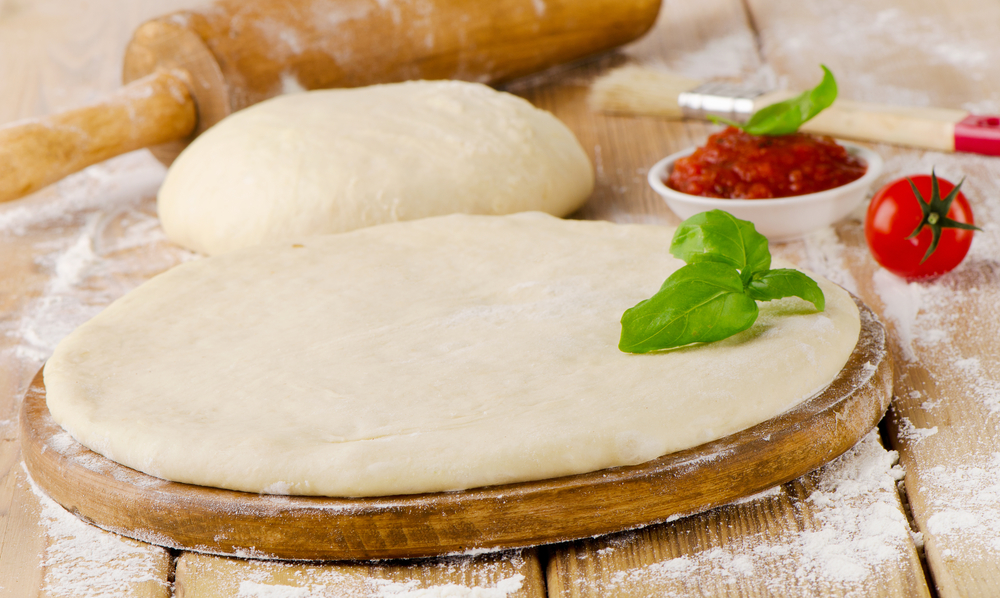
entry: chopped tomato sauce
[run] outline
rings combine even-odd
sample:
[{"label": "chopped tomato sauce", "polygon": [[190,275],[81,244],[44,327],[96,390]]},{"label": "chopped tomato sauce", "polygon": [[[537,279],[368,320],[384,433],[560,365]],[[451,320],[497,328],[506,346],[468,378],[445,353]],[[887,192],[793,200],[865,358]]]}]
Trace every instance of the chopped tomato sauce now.
[{"label": "chopped tomato sauce", "polygon": [[753,136],[735,127],[730,127],[723,131],[710,136],[705,146],[699,148],[691,155],[677,160],[665,184],[682,193],[707,197],[751,199],[762,199],[795,196],[831,189],[846,184],[863,176],[868,166],[861,160],[851,155],[830,137],[798,133],[780,136]]}]

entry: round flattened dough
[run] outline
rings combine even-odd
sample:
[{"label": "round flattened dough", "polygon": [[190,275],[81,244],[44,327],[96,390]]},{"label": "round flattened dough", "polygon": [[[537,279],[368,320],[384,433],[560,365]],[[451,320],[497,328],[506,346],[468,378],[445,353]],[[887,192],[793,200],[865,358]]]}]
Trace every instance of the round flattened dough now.
[{"label": "round flattened dough", "polygon": [[307,239],[296,244],[252,248],[183,264],[143,284],[63,340],[45,367],[48,404],[55,419],[81,443],[114,460],[153,475],[177,481],[255,492],[340,496],[366,496],[439,491],[548,478],[645,461],[736,432],[777,415],[826,386],[844,366],[861,330],[857,308],[846,291],[817,277],[828,301],[822,314],[796,297],[762,304],[754,327],[725,341],[644,355],[628,355],[617,350],[621,312],[653,294],[680,263],[668,254],[672,228],[561,220],[536,213],[502,217],[455,215]]},{"label": "round flattened dough", "polygon": [[573,134],[555,117],[520,98],[479,84],[451,81],[419,81],[351,89],[325,90],[278,97],[230,115],[194,141],[172,165],[158,195],[158,212],[167,237],[182,246],[211,255],[243,247],[315,234],[339,233],[371,225],[455,213],[500,215],[535,210],[563,217],[581,206],[593,190],[594,174],[588,158]]}]

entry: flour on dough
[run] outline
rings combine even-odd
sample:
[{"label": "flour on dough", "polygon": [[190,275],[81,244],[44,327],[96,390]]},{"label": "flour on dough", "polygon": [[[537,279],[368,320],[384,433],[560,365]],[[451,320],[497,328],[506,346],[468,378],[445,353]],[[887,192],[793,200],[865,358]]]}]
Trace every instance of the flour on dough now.
[{"label": "flour on dough", "polygon": [[232,114],[196,139],[173,163],[158,195],[158,213],[167,236],[179,245],[208,254],[314,234],[338,233],[372,225],[454,213],[497,215],[536,210],[563,217],[579,208],[593,191],[594,175],[589,159],[572,133],[556,117],[517,97],[480,84],[452,81],[417,81],[352,89],[325,90],[281,96]]},{"label": "flour on dough", "polygon": [[760,304],[760,317],[751,329],[721,342],[644,355],[624,354],[617,349],[621,312],[655,293],[664,279],[681,264],[668,254],[672,228],[564,220],[533,213],[501,217],[452,215],[237,251],[180,265],[140,286],[64,339],[45,368],[48,404],[55,419],[84,445],[120,463],[165,479],[252,492],[284,491],[300,495],[365,496],[441,491],[548,478],[643,462],[742,430],[779,414],[826,386],[842,368],[859,337],[859,312],[847,292],[817,277],[828,301],[823,313],[797,297]]}]

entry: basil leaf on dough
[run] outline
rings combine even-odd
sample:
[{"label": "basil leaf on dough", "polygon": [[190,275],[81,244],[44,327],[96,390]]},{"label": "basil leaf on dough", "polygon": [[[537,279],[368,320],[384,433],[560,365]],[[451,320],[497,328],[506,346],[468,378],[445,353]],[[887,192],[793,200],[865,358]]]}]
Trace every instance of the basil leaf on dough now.
[{"label": "basil leaf on dough", "polygon": [[697,342],[712,342],[727,338],[750,327],[758,316],[757,302],[795,296],[811,302],[819,312],[825,309],[825,296],[815,281],[799,271],[790,269],[770,269],[771,258],[766,237],[757,232],[752,223],[738,219],[725,211],[715,210],[693,216],[682,223],[675,233],[670,248],[671,254],[688,263],[669,276],[654,296],[625,311],[621,319],[622,329],[618,348],[623,352],[641,353],[677,347]]},{"label": "basil leaf on dough", "polygon": [[775,269],[753,278],[747,288],[747,295],[758,301],[767,301],[794,296],[805,300],[813,304],[818,311],[823,311],[825,307],[825,296],[816,282],[800,271],[789,269]]},{"label": "basil leaf on dough", "polygon": [[716,116],[709,117],[713,122],[726,124],[743,129],[747,134],[776,136],[795,133],[801,125],[832,104],[838,95],[838,88],[833,75],[825,65],[820,65],[824,72],[823,80],[814,88],[790,99],[767,106],[756,112],[752,116],[744,125]]},{"label": "basil leaf on dough", "polygon": [[717,262],[702,262],[687,265],[674,272],[654,296],[625,311],[621,319],[622,328],[619,349],[631,353],[642,353],[700,342],[711,342],[727,338],[750,327],[757,318],[758,310],[755,300],[747,295],[739,273],[732,266]]},{"label": "basil leaf on dough", "polygon": [[738,219],[723,210],[713,210],[690,217],[678,227],[670,247],[670,253],[689,264],[707,262],[715,262],[727,264],[741,271],[744,284],[748,283],[754,274],[769,271],[771,258],[766,237],[756,231],[752,223]]}]

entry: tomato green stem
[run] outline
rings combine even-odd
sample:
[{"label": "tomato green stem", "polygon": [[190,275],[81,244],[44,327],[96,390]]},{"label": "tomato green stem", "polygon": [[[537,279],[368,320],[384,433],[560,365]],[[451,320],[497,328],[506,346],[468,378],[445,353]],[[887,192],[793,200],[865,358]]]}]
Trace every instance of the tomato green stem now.
[{"label": "tomato green stem", "polygon": [[939,184],[934,169],[932,169],[931,180],[931,196],[930,201],[925,200],[911,179],[907,178],[915,197],[920,205],[923,215],[919,224],[906,239],[911,239],[917,236],[925,226],[930,227],[932,234],[932,242],[920,263],[924,263],[937,249],[943,229],[947,228],[973,230],[981,230],[980,227],[956,221],[947,217],[952,203],[957,196],[964,181],[964,176],[946,197],[942,199],[940,195]]}]

